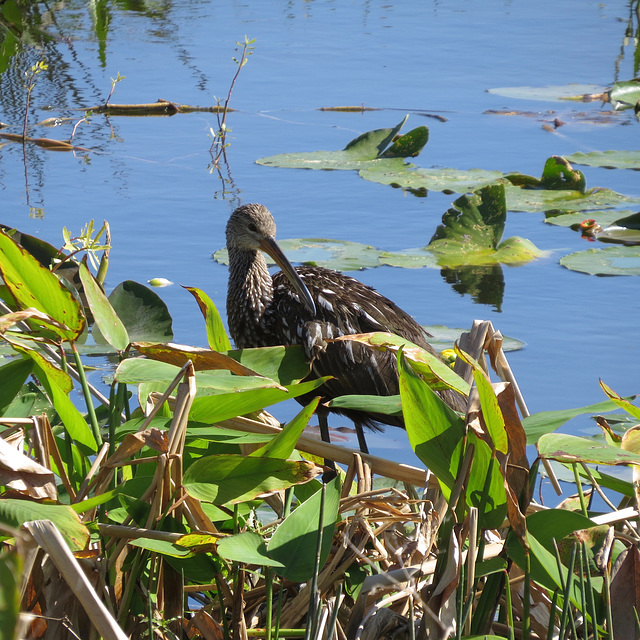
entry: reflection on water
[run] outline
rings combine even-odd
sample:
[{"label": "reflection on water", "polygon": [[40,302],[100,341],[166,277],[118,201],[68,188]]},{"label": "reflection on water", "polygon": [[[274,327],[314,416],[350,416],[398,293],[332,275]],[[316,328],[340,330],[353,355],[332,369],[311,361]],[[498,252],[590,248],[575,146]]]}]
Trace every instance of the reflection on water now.
[{"label": "reflection on water", "polygon": [[491,306],[498,312],[502,311],[502,304],[505,287],[503,269],[501,265],[493,265],[489,266],[466,266],[454,268],[446,268],[441,270],[441,274],[445,282],[449,284],[457,293],[470,295],[475,303]]}]

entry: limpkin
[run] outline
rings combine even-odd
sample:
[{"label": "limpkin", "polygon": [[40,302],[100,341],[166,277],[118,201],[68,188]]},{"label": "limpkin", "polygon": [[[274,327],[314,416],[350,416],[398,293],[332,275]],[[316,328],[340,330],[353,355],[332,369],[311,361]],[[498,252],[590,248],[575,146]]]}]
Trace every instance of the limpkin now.
[{"label": "limpkin", "polygon": [[[276,226],[272,215],[264,205],[249,204],[238,207],[230,216],[226,229],[227,246],[229,255],[229,277],[227,299],[228,326],[237,348],[300,344],[311,363],[313,376],[335,376],[312,394],[322,396],[323,401],[347,394],[394,395],[399,393],[396,356],[353,341],[326,342],[341,335],[382,331],[391,332],[407,339],[432,353],[436,353],[426,339],[425,331],[411,316],[374,289],[340,272],[320,267],[292,267],[275,240]],[[405,428],[402,415],[387,415],[349,410],[334,411],[346,415],[355,423],[360,449],[367,451],[362,427],[377,429],[379,423]],[[441,395],[447,404],[458,410],[464,410],[463,397],[454,392],[444,390]],[[282,270],[271,277],[262,251],[266,252]],[[318,413],[323,439],[329,438],[325,411]]]}]

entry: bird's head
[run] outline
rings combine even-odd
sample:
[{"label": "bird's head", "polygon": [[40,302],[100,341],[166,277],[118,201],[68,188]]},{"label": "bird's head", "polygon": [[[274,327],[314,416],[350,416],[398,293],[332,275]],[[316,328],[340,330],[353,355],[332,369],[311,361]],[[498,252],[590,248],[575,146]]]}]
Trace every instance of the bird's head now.
[{"label": "bird's head", "polygon": [[264,205],[256,204],[247,204],[239,207],[231,214],[226,228],[227,248],[245,251],[254,251],[261,250],[268,254],[280,268],[292,285],[302,302],[312,314],[316,315],[316,309],[314,301],[308,289],[280,248],[275,240],[276,226],[272,215]]},{"label": "bird's head", "polygon": [[262,246],[266,239],[275,239],[276,225],[272,215],[264,205],[258,204],[248,204],[238,207],[231,215],[227,224],[226,231],[227,247],[248,250],[266,249]]}]

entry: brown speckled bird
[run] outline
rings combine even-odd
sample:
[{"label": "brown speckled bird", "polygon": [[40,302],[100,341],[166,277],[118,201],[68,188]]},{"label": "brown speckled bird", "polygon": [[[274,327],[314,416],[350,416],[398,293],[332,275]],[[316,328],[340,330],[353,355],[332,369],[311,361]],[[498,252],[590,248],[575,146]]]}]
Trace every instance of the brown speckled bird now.
[{"label": "brown speckled bird", "polygon": [[[340,272],[320,267],[292,267],[275,240],[276,226],[272,215],[264,205],[248,204],[237,208],[231,215],[226,228],[227,247],[229,254],[229,278],[227,298],[227,309],[229,329],[237,348],[301,344],[312,365],[312,376],[335,376],[309,396],[300,398],[300,402],[308,402],[311,396],[321,395],[324,401],[348,394],[381,395],[397,395],[399,390],[396,356],[353,341],[326,342],[341,335],[381,331],[393,333],[405,338],[434,354],[435,350],[428,344],[424,330],[412,317],[374,289]],[[337,413],[345,414],[354,422],[361,450],[367,451],[362,427],[377,428],[382,423],[404,428],[403,416],[331,409]],[[464,410],[465,404],[463,397],[453,391],[444,391],[439,393],[453,409]],[[271,277],[262,250],[267,253],[282,270]],[[318,412],[323,439],[328,440],[326,411]]]}]

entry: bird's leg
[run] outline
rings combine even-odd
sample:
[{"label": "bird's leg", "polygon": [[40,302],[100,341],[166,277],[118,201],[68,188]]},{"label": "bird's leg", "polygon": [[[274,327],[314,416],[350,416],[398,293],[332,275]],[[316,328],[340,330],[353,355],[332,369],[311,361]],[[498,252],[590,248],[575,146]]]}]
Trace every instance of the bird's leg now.
[{"label": "bird's leg", "polygon": [[[330,443],[330,438],[328,422],[328,411],[317,410],[317,414],[322,442]],[[336,477],[336,469],[334,460],[324,459],[325,466],[329,468],[329,470],[323,474],[323,481],[328,482]]]},{"label": "bird's leg", "polygon": [[355,427],[358,440],[359,447],[361,452],[367,454],[369,453],[368,447],[366,441],[363,426],[360,422],[355,422]]}]

